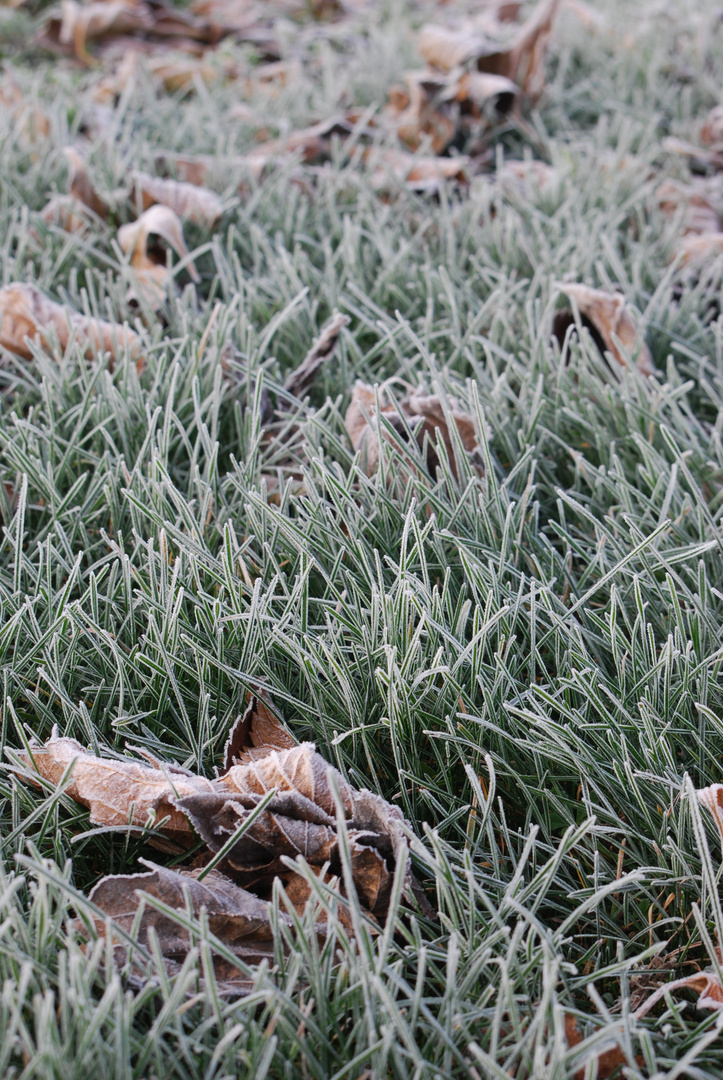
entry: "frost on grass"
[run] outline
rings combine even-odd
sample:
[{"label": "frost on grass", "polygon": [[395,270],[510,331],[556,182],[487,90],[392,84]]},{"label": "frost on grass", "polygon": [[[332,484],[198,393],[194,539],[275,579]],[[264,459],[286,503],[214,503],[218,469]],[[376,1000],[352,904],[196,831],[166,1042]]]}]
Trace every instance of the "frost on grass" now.
[{"label": "frost on grass", "polygon": [[[0,406],[0,749],[40,751],[58,724],[54,778],[38,776],[29,760],[0,772],[0,1075],[213,1077],[574,1078],[720,1077],[718,859],[705,848],[716,822],[685,786],[705,790],[721,780],[721,489],[721,24],[716,5],[599,3],[378,4],[375,0],[202,0],[121,4],[16,4],[3,10],[0,91],[2,282],[58,305],[63,321],[20,320],[2,350]],[[406,878],[409,855],[439,918],[426,917]],[[171,220],[161,206],[178,215],[185,252],[145,225]],[[281,726],[268,700],[243,704],[248,688],[266,687],[290,723]],[[119,328],[109,346],[78,316]],[[142,340],[140,374],[122,327]],[[143,295],[131,261],[155,283]]]}]

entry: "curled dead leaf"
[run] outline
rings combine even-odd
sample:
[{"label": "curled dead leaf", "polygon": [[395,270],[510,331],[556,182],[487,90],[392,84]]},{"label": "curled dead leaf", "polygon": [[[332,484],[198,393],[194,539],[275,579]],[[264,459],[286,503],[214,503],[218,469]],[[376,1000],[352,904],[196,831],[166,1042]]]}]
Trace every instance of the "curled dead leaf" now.
[{"label": "curled dead leaf", "polygon": [[683,237],[679,246],[679,252],[682,256],[682,265],[690,264],[700,266],[700,264],[712,261],[723,255],[723,232],[707,232],[701,235],[690,234]]},{"label": "curled dead leaf", "polygon": [[[620,1045],[615,1045],[601,1053],[595,1047],[584,1064],[577,1069],[574,1075],[574,1080],[583,1080],[588,1073],[587,1061],[596,1060],[596,1074],[599,1080],[608,1080],[615,1075],[622,1075],[620,1070],[628,1064],[628,1058]],[[577,1023],[577,1019],[572,1013],[566,1013],[564,1017],[565,1034],[568,1045],[571,1049],[581,1045],[585,1041]],[[636,1055],[635,1062],[642,1065],[644,1059]]]},{"label": "curled dead leaf", "polygon": [[[427,465],[433,473],[439,463],[433,440],[438,437],[445,444],[452,470],[457,476],[457,465],[448,421],[453,422],[465,451],[473,455],[478,448],[477,435],[472,417],[451,401],[446,411],[439,396],[426,394],[420,389],[412,389],[397,405],[390,399],[386,383],[377,389],[359,380],[355,383],[351,402],[346,412],[345,425],[354,451],[360,453],[369,476],[378,468],[381,438],[391,442],[395,439],[379,420],[379,415],[392,427],[398,440],[407,441],[409,428],[420,449],[425,446],[425,436],[429,437],[427,448]],[[380,408],[376,408],[378,393]]]},{"label": "curled dead leaf", "polygon": [[543,63],[547,44],[561,0],[540,0],[537,7],[505,47],[485,33],[471,32],[469,27],[451,28],[428,24],[421,29],[418,41],[419,50],[429,64],[440,71],[449,73],[460,67],[475,67],[479,71],[506,77],[532,96],[539,95],[544,85]]},{"label": "curled dead leaf", "polygon": [[302,363],[288,375],[285,381],[285,389],[296,397],[300,397],[309,389],[315,378],[321,365],[333,355],[342,329],[351,322],[348,316],[336,312],[325,326],[320,335],[316,338]]},{"label": "curled dead leaf", "polygon": [[688,159],[692,168],[703,170],[710,168],[717,169],[723,169],[723,146],[713,146],[707,148],[696,145],[674,136],[666,136],[660,144],[667,153]]},{"label": "curled dead leaf", "polygon": [[62,0],[60,24],[57,30],[57,37],[60,45],[71,46],[76,56],[87,63],[91,60],[87,47],[88,41],[110,34],[130,33],[152,29],[153,20],[147,4],[133,0],[100,0],[86,4],[79,3],[74,0]]},{"label": "curled dead leaf", "polygon": [[669,179],[663,182],[656,191],[656,201],[664,214],[669,217],[682,211],[684,232],[688,234],[698,234],[715,233],[719,231],[721,222],[715,203],[719,201],[720,192],[716,192],[707,179],[695,178],[692,182],[687,184]]},{"label": "curled dead leaf", "polygon": [[469,183],[469,159],[462,156],[448,158],[414,155],[400,149],[377,150],[373,149],[365,153],[364,160],[370,171],[370,184],[376,190],[382,192],[389,190],[396,183],[403,183],[407,188],[420,194],[433,195],[437,193],[449,182]]},{"label": "curled dead leaf", "polygon": [[142,172],[133,172],[131,179],[130,199],[144,211],[157,203],[170,208],[178,217],[205,228],[212,229],[218,224],[223,212],[223,202],[216,193],[206,188],[180,181],[155,177]]},{"label": "curled dead leaf", "polygon": [[244,764],[253,759],[265,756],[273,750],[289,749],[296,745],[295,741],[272,710],[269,703],[262,697],[252,696],[243,714],[239,716],[230,731],[224,748],[222,774],[226,774],[233,765]]},{"label": "curled dead leaf", "polygon": [[[205,910],[210,932],[230,951],[246,965],[258,964],[263,960],[272,960],[274,952],[274,934],[270,919],[270,905],[237,885],[218,871],[210,871],[201,882],[197,879],[200,871],[170,870],[141,859],[149,872],[129,875],[114,875],[102,879],[91,891],[89,899],[128,934],[135,930],[137,941],[146,948],[149,943],[149,930],[154,930],[167,972],[176,975],[192,946],[189,933],[183,921],[174,919],[167,910],[198,916]],[[219,991],[224,994],[242,994],[250,989],[252,982],[242,971],[214,952],[213,963]],[[126,960],[127,944],[115,946],[116,961],[122,964]],[[102,937],[106,931],[103,922],[96,918],[96,929]],[[152,905],[153,899],[166,907],[166,912]]]},{"label": "curled dead leaf", "polygon": [[[580,284],[563,283],[558,286],[576,305],[582,321],[593,333],[593,337],[603,356],[607,350],[621,367],[630,367],[629,359],[637,350],[636,369],[644,376],[651,376],[655,370],[652,356],[646,344],[640,337],[637,327],[622,295],[609,293]],[[556,315],[553,334],[562,345],[568,326],[574,324],[572,312],[563,310]]]},{"label": "curled dead leaf", "polygon": [[176,806],[176,799],[192,792],[213,790],[211,782],[173,764],[163,764],[151,757],[151,765],[132,759],[107,759],[86,752],[75,739],[59,737],[55,732],[43,746],[31,745],[30,751],[21,751],[18,755],[29,771],[28,778],[32,780],[32,773],[57,786],[68,769],[72,767],[66,794],[89,809],[91,823],[103,826],[145,826],[150,822],[163,822],[163,831],[170,834],[191,833],[187,817]]},{"label": "curled dead leaf", "polygon": [[[154,311],[161,306],[172,283],[172,276],[169,272],[165,247],[157,243],[158,238],[166,243],[178,256],[185,259],[189,275],[194,283],[200,283],[200,278],[186,246],[182,223],[177,213],[168,206],[157,204],[150,207],[136,221],[122,226],[118,231],[117,237],[120,248],[128,258],[144,299]],[[131,288],[128,299],[137,298],[136,290]]]},{"label": "curled dead leaf", "polygon": [[66,195],[52,197],[40,213],[41,219],[48,225],[57,227],[69,233],[78,233],[92,229],[94,220],[97,224],[97,219],[90,213],[85,205],[72,196]]},{"label": "curled dead leaf", "polygon": [[717,146],[723,143],[723,105],[717,105],[711,109],[701,127],[699,135],[701,142],[707,146]]},{"label": "curled dead leaf", "polygon": [[91,0],[87,3],[80,3],[75,0],[62,0],[59,17],[51,18],[42,39],[46,44],[74,53],[77,58],[87,63],[92,61],[88,48],[89,43],[102,39],[121,38],[125,35],[142,35],[154,38],[183,38],[215,44],[225,31],[186,9],[174,7],[161,0]]},{"label": "curled dead leaf", "polygon": [[[226,762],[233,761],[219,779],[210,781],[178,766],[163,763],[144,750],[148,764],[132,759],[107,759],[85,752],[75,740],[53,736],[45,745],[20,754],[26,780],[38,784],[38,777],[56,786],[66,777],[65,793],[89,809],[92,823],[112,827],[144,827],[156,823],[160,832],[183,844],[193,828],[212,852],[224,855],[223,865],[238,883],[267,893],[274,879],[288,880],[291,872],[283,859],[302,857],[318,873],[341,874],[334,787],[338,792],[349,835],[353,882],[363,905],[377,920],[386,918],[393,872],[407,841],[404,820],[399,810],[368,790],[356,790],[307,743],[296,746],[266,704],[253,698],[242,724],[234,727],[225,751]],[[409,902],[414,897],[427,914],[431,910],[407,867],[402,893]]]},{"label": "curled dead leaf", "polygon": [[634,1014],[636,1019],[640,1019],[653,1009],[668,994],[681,989],[691,989],[699,995],[696,1005],[697,1009],[719,1010],[723,1009],[723,985],[717,972],[713,970],[704,970],[662,985],[640,1006]]},{"label": "curled dead leaf", "polygon": [[99,351],[106,351],[114,361],[127,349],[136,359],[138,370],[142,369],[141,343],[137,334],[126,326],[79,314],[67,306],[52,301],[35,286],[27,284],[13,284],[0,288],[0,345],[19,356],[30,359],[33,355],[27,339],[37,340],[46,346],[55,334],[62,349],[66,348],[72,338],[86,346],[86,356],[90,358]]}]

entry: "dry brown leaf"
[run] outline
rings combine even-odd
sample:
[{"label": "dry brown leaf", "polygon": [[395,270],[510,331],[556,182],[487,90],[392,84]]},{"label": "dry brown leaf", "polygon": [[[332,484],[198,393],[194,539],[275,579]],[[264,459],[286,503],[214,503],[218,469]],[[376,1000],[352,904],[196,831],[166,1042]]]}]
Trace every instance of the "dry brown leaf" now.
[{"label": "dry brown leaf", "polygon": [[695,991],[699,996],[695,1008],[702,1009],[718,1010],[723,1009],[723,985],[716,971],[712,970],[705,970],[661,985],[634,1013],[635,1019],[640,1019],[655,1007],[659,1002],[665,998],[666,993],[681,989],[689,989]]},{"label": "dry brown leaf", "polygon": [[57,30],[57,37],[60,45],[71,46],[76,56],[87,63],[91,60],[87,47],[88,41],[107,35],[152,30],[153,20],[149,7],[138,0],[100,0],[83,5],[73,0],[62,0],[60,24]]},{"label": "dry brown leaf", "polygon": [[434,153],[441,154],[452,141],[456,133],[456,125],[451,116],[445,111],[439,95],[446,87],[446,81],[430,73],[410,73],[406,78],[406,89],[393,87],[386,113],[394,126],[401,141],[415,151],[426,140]]},{"label": "dry brown leaf", "polygon": [[[147,948],[149,942],[149,929],[154,929],[167,972],[176,975],[192,946],[188,932],[181,924],[143,899],[143,893],[184,915],[187,911],[187,897],[196,916],[205,910],[210,932],[243,962],[250,965],[274,958],[274,936],[269,915],[269,904],[241,888],[224,875],[212,869],[202,881],[197,881],[200,871],[179,871],[167,869],[144,860],[139,860],[151,869],[146,873],[110,876],[102,879],[91,891],[89,899],[128,934],[136,927],[138,943]],[[218,988],[222,994],[245,993],[252,984],[236,967],[214,953],[214,967]],[[115,946],[116,960],[122,964],[126,958],[126,943]],[[96,918],[96,929],[102,937],[105,932],[105,924]],[[139,920],[139,909],[142,902],[144,906]],[[283,923],[289,919],[282,915]]]},{"label": "dry brown leaf", "polygon": [[443,72],[451,72],[458,68],[472,66],[479,71],[506,77],[514,82],[526,92],[534,96],[538,95],[544,86],[543,65],[547,43],[561,0],[540,0],[537,7],[505,48],[487,35],[469,31],[469,27],[457,29],[428,24],[421,29],[418,42],[420,52],[431,66]]},{"label": "dry brown leaf", "polygon": [[[348,833],[352,880],[364,913],[382,922],[387,915],[395,866],[408,845],[402,812],[368,790],[356,790],[316,753],[312,744],[295,745],[266,703],[253,698],[241,725],[237,723],[225,748],[226,761],[234,761],[219,780],[209,781],[177,766],[165,765],[141,749],[149,764],[130,759],[110,760],[89,754],[73,739],[59,738],[55,732],[45,745],[20,754],[26,779],[38,784],[37,776],[56,786],[66,777],[65,793],[89,808],[92,822],[111,827],[144,826],[154,822],[183,849],[194,829],[212,852],[225,851],[218,868],[200,867],[175,871],[147,863],[150,873],[106,877],[94,889],[89,898],[127,934],[136,930],[139,944],[147,947],[152,927],[168,974],[176,974],[191,948],[188,932],[167,910],[187,916],[189,904],[196,916],[205,910],[211,932],[247,966],[272,957],[276,945],[266,900],[276,879],[286,888],[288,901],[301,913],[312,892],[307,881],[284,862],[302,856],[310,869],[344,898],[334,788],[338,791]],[[244,993],[249,982],[229,960],[214,954],[214,969],[221,993]],[[402,892],[408,903],[415,899],[425,916],[434,913],[407,865]],[[123,939],[113,945],[116,963],[127,964],[128,948]],[[353,922],[340,904],[340,922],[353,933]],[[133,962],[132,975],[141,984],[144,977],[140,962]],[[326,923],[316,923],[320,940],[327,933]],[[106,924],[96,918],[97,931],[103,936]],[[142,894],[165,906],[160,912]],[[262,811],[257,811],[262,798],[271,795]]]},{"label": "dry brown leaf", "polygon": [[337,116],[320,122],[309,127],[260,144],[246,154],[240,159],[244,166],[251,171],[254,176],[260,177],[266,168],[282,163],[290,156],[299,156],[304,163],[308,164],[325,160],[330,154],[332,137],[336,135],[342,138],[348,137],[353,132],[353,124],[343,116]]},{"label": "dry brown leaf", "polygon": [[683,224],[685,234],[701,234],[718,232],[721,224],[715,204],[717,194],[720,199],[720,192],[716,192],[707,179],[696,178],[690,183],[684,183],[669,179],[663,182],[656,191],[656,200],[663,213],[667,216],[671,216],[681,211],[684,213]]},{"label": "dry brown leaf", "polygon": [[693,144],[674,136],[668,136],[663,139],[661,144],[663,149],[668,153],[688,159],[692,167],[702,170],[708,168],[723,169],[723,147],[714,146],[707,149]]},{"label": "dry brown leaf", "polygon": [[297,397],[301,397],[309,389],[315,378],[321,365],[333,355],[342,329],[351,322],[348,316],[336,312],[313,343],[302,363],[288,375],[285,381],[285,390]]},{"label": "dry brown leaf", "polygon": [[553,189],[560,181],[560,174],[556,168],[544,162],[536,160],[525,160],[521,161],[505,161],[502,167],[497,173],[497,178],[503,185],[510,184],[523,190],[533,188],[541,192]]},{"label": "dry brown leaf", "polygon": [[162,84],[166,91],[172,94],[182,90],[190,91],[200,84],[208,85],[220,78],[222,73],[219,69],[193,57],[156,56],[148,58],[145,63],[150,76]]},{"label": "dry brown leaf", "polygon": [[251,696],[246,709],[233,725],[224,748],[222,774],[226,774],[232,766],[245,763],[255,758],[261,757],[276,749],[289,749],[296,745],[295,741],[273,712],[269,704],[263,697]]},{"label": "dry brown leaf", "polygon": [[99,351],[109,352],[113,361],[127,349],[136,359],[138,370],[142,369],[141,343],[137,334],[126,326],[79,314],[67,306],[56,303],[45,296],[37,287],[27,284],[14,284],[0,288],[0,346],[29,360],[33,355],[27,339],[38,340],[45,346],[55,334],[62,349],[66,349],[72,337],[86,346],[86,356],[90,358]]},{"label": "dry brown leaf", "polygon": [[[57,227],[69,233],[78,233],[91,230],[98,219],[88,211],[87,207],[77,199],[68,195],[61,195],[52,197],[40,213],[41,219],[48,225]],[[37,236],[37,232],[33,229],[33,235]]]},{"label": "dry brown leaf", "polygon": [[723,231],[706,233],[699,235],[687,235],[682,238],[678,249],[682,257],[682,265],[692,264],[697,265],[717,259],[723,254]]},{"label": "dry brown leaf", "polygon": [[152,758],[152,766],[133,759],[113,760],[88,753],[73,738],[61,738],[54,733],[43,746],[31,746],[30,751],[19,752],[19,756],[29,770],[36,772],[48,782],[57,786],[71,763],[72,770],[66,794],[89,809],[91,823],[103,826],[144,826],[153,821],[164,821],[163,831],[171,834],[190,833],[190,827],[185,815],[176,808],[176,800],[184,795],[214,790],[211,782],[173,764],[163,765]]},{"label": "dry brown leaf", "polygon": [[62,0],[59,17],[50,19],[42,39],[46,44],[73,52],[77,58],[88,64],[92,59],[87,47],[90,42],[127,35],[143,35],[153,38],[190,39],[214,45],[226,31],[187,10],[172,7],[161,0],[92,0],[88,3],[80,3],[75,0]]},{"label": "dry brown leaf", "polygon": [[76,148],[68,146],[63,152],[69,163],[68,195],[54,196],[40,214],[45,223],[59,227],[70,233],[85,231],[99,220],[107,221],[110,211],[108,204],[97,193],[88,176],[85,162]]},{"label": "dry brown leaf", "polygon": [[364,159],[370,171],[370,184],[376,190],[381,192],[389,190],[393,183],[403,183],[407,188],[421,194],[434,195],[448,182],[468,183],[469,159],[461,156],[451,158],[413,155],[401,149],[373,150],[365,152]]},{"label": "dry brown leaf", "polygon": [[711,109],[706,118],[700,130],[700,139],[703,144],[707,146],[719,146],[723,141],[723,105],[718,105]]},{"label": "dry brown leaf", "polygon": [[497,114],[506,115],[512,107],[518,92],[518,87],[513,81],[504,75],[475,71],[466,71],[457,80],[453,81],[447,92],[447,96],[460,103],[473,114],[481,115],[491,104]]},{"label": "dry brown leaf", "polygon": [[100,218],[107,220],[109,209],[107,202],[100,197],[89,179],[85,162],[78,150],[72,146],[65,148],[64,153],[69,165],[68,191],[70,195],[84,205]]},{"label": "dry brown leaf", "polygon": [[[335,804],[329,784],[329,766],[320,755],[314,753],[312,744],[304,743],[286,750],[272,752],[262,758],[232,767],[220,779],[218,783],[233,792],[262,796],[272,789],[282,792],[297,792],[321,808],[326,815],[334,816]],[[337,773],[342,804],[347,814],[351,815],[354,789]]]},{"label": "dry brown leaf", "polygon": [[216,193],[206,188],[180,181],[155,177],[142,172],[133,172],[131,179],[130,199],[144,211],[157,203],[168,207],[181,218],[208,229],[214,229],[223,214],[223,202]]},{"label": "dry brown leaf", "polygon": [[[618,1044],[595,1056],[598,1080],[610,1080],[614,1075],[622,1077],[622,1068],[628,1064],[628,1059],[623,1050]],[[579,1030],[576,1017],[570,1013],[566,1013],[564,1017],[565,1035],[569,1047],[573,1048],[583,1042],[583,1035]],[[587,1072],[587,1063],[578,1069],[574,1075],[574,1080],[584,1080]],[[636,1056],[635,1061],[639,1064],[643,1063],[643,1057]]]},{"label": "dry brown leaf", "polygon": [[332,136],[337,135],[343,138],[349,136],[353,130],[353,122],[342,116],[321,122],[310,127],[279,138],[262,142],[245,154],[221,157],[208,154],[194,155],[185,155],[162,151],[156,152],[155,159],[159,171],[169,173],[179,180],[197,186],[201,186],[215,180],[228,184],[230,175],[240,190],[244,190],[247,175],[260,179],[268,168],[285,163],[289,157],[298,155],[305,164],[324,161],[330,153]]},{"label": "dry brown leaf", "polygon": [[[593,330],[596,342],[602,353],[608,351],[621,367],[630,367],[628,356],[638,350],[635,367],[642,375],[649,376],[655,372],[652,356],[645,342],[640,338],[636,325],[622,295],[609,293],[580,284],[562,283],[559,287],[576,305],[584,324]],[[557,313],[553,333],[562,344],[572,313],[563,311]]]},{"label": "dry brown leaf", "polygon": [[[439,437],[446,446],[451,468],[457,474],[455,457],[447,419],[441,400],[435,395],[429,395],[418,389],[412,389],[396,406],[389,398],[386,383],[379,387],[380,412],[402,440],[407,440],[407,427],[411,428],[418,446],[423,447],[427,435],[430,441],[427,452],[427,465],[433,473],[439,463],[434,447],[434,438]],[[360,453],[369,476],[378,468],[380,449],[380,434],[387,441],[392,441],[392,436],[379,422],[377,414],[377,393],[372,385],[357,380],[345,418],[345,424],[354,451]],[[450,403],[449,416],[453,420],[465,450],[472,455],[478,448],[478,439],[472,418],[454,403]]]},{"label": "dry brown leaf", "polygon": [[426,140],[437,155],[443,153],[458,133],[484,117],[491,122],[510,111],[518,91],[516,84],[502,76],[475,71],[467,71],[450,75],[429,70],[410,73],[406,76],[406,87],[393,87],[385,114],[394,126],[401,141],[415,151]]},{"label": "dry brown leaf", "polygon": [[[200,278],[186,246],[181,219],[170,207],[158,204],[150,207],[136,221],[122,226],[118,231],[117,237],[120,248],[128,257],[144,299],[153,311],[161,306],[173,281],[167,263],[166,250],[164,246],[152,241],[152,237],[160,238],[180,257],[185,259],[189,275],[194,283],[200,283]],[[129,300],[137,297],[137,291],[133,287],[129,293]]]}]

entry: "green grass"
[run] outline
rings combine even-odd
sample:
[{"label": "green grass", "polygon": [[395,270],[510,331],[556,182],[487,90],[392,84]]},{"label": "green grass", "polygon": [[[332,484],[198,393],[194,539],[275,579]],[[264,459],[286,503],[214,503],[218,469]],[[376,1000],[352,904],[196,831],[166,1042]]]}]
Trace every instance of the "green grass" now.
[{"label": "green grass", "polygon": [[[720,264],[674,298],[670,257],[680,224],[663,219],[653,195],[664,176],[685,176],[685,166],[660,150],[665,133],[686,136],[717,98],[723,75],[723,30],[704,31],[716,4],[691,18],[671,2],[668,19],[608,0],[607,27],[592,33],[564,13],[550,48],[548,92],[524,131],[495,132],[497,155],[542,157],[560,168],[560,188],[546,195],[493,191],[489,176],[431,203],[400,189],[388,205],[378,199],[359,160],[341,144],[303,190],[292,162],[237,199],[232,176],[217,178],[229,208],[214,236],[186,231],[204,280],[197,296],[189,285],[148,330],[147,371],[85,363],[76,345],[59,362],[38,351],[33,362],[2,358],[0,542],[0,751],[49,736],[52,726],[107,754],[140,745],[210,776],[247,690],[266,686],[297,736],[310,739],[350,779],[397,803],[412,824],[414,869],[441,915],[437,923],[394,911],[389,934],[350,941],[323,893],[333,933],[318,947],[313,903],[247,997],[229,1002],[214,994],[205,922],[193,920],[198,947],[173,981],[151,954],[145,988],[128,985],[100,946],[86,947],[77,918],[95,881],[161,855],[133,836],[90,828],[87,813],[61,794],[29,788],[5,768],[0,779],[0,1076],[21,1078],[429,1078],[594,1078],[598,1053],[619,1044],[631,1077],[720,1077],[723,1065],[719,1017],[697,1012],[685,994],[638,1023],[629,1010],[630,978],[668,941],[681,975],[706,964],[720,922],[717,839],[690,796],[693,787],[723,780],[723,335]],[[66,182],[61,150],[90,118],[95,74],[71,71],[29,52],[14,76],[51,117],[51,138],[31,147],[8,112],[0,112],[0,279],[33,281],[55,298],[132,321],[111,226],[84,240],[50,228],[33,241],[34,213]],[[259,126],[300,125],[332,113],[342,98],[381,106],[389,85],[415,64],[414,30],[425,13],[396,3],[361,16],[331,44],[308,40],[297,76],[275,96],[262,88],[249,99]],[[342,421],[355,377],[378,382],[392,374],[455,395],[477,419],[486,469],[482,478],[461,455],[432,478],[404,445],[383,444],[380,474],[367,479],[352,454]],[[224,117],[243,89],[223,82],[196,96],[154,96],[147,86],[121,99],[112,138],[95,140],[90,173],[106,192],[162,149],[233,154],[250,147],[253,127]],[[649,381],[612,373],[589,339],[571,344],[567,362],[548,340],[560,280],[619,286],[640,313],[660,375]],[[306,405],[294,402],[286,435],[261,440],[261,389],[279,390],[334,307],[352,318]],[[565,1013],[574,1012],[586,1041],[570,1051],[563,1033]],[[230,342],[234,356],[225,375],[220,360]]]}]

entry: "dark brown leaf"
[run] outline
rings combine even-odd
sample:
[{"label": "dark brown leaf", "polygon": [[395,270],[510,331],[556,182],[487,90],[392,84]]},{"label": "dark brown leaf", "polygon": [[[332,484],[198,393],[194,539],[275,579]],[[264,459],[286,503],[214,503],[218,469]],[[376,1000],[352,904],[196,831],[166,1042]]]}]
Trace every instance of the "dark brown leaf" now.
[{"label": "dark brown leaf", "polygon": [[[465,450],[472,455],[478,449],[478,440],[472,417],[451,401],[446,413],[439,396],[426,394],[422,389],[413,389],[396,406],[390,399],[384,383],[379,389],[380,413],[394,428],[402,440],[407,439],[406,421],[420,447],[424,446],[425,436],[430,437],[427,465],[433,472],[439,464],[433,443],[438,436],[446,445],[451,467],[456,476],[457,470],[448,417],[453,421]],[[377,393],[372,386],[358,380],[355,384],[350,405],[346,413],[345,424],[354,450],[361,453],[369,476],[375,471],[379,463],[380,436],[388,441],[392,438],[380,423],[377,414]]]},{"label": "dark brown leaf", "polygon": [[222,773],[226,773],[233,765],[244,764],[253,759],[258,759],[273,750],[290,749],[297,744],[274,714],[269,705],[262,697],[252,696],[244,713],[237,719],[230,732],[224,750]]},{"label": "dark brown leaf", "polygon": [[[128,934],[135,927],[143,892],[182,914],[187,911],[187,897],[194,915],[198,916],[205,909],[211,933],[246,964],[252,965],[274,957],[274,938],[269,916],[269,904],[241,888],[217,871],[211,871],[201,883],[196,879],[201,871],[175,871],[141,860],[150,870],[146,873],[110,876],[100,880],[88,898]],[[137,939],[143,947],[148,945],[150,928],[155,931],[165,964],[170,974],[176,973],[191,948],[189,932],[173,918],[145,902],[137,929]],[[241,971],[235,969],[220,957],[214,956],[214,965],[221,993],[242,993],[250,989],[250,982]],[[98,932],[104,934],[104,925],[96,919]]]},{"label": "dark brown leaf", "polygon": [[315,378],[319,369],[324,362],[331,357],[336,347],[341,330],[351,321],[348,316],[336,312],[313,343],[302,363],[287,376],[285,383],[285,389],[296,397],[300,397],[309,389]]}]

